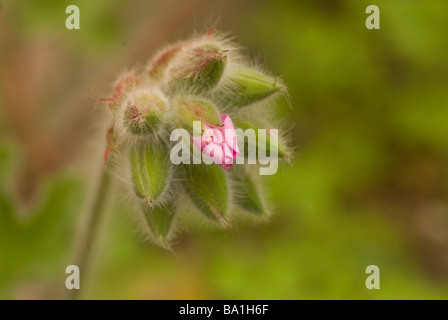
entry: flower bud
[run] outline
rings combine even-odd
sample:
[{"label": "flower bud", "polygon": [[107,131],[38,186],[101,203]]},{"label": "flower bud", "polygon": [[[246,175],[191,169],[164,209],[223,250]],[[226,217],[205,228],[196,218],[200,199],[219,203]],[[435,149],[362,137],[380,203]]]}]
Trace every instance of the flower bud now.
[{"label": "flower bud", "polygon": [[169,64],[182,48],[186,43],[181,43],[170,47],[159,54],[150,62],[148,73],[151,79],[160,80],[162,77],[164,72]]},{"label": "flower bud", "polygon": [[211,89],[217,85],[225,69],[227,58],[223,50],[215,44],[204,44],[198,46],[188,47],[177,57],[169,71],[169,84],[170,88],[176,90],[180,88],[195,93],[200,93]]},{"label": "flower bud", "polygon": [[[178,110],[178,114],[180,121],[180,125],[185,129],[192,135],[193,133],[193,121],[201,121],[201,129],[202,131],[206,129],[206,126],[213,127],[222,127],[222,125],[219,113],[215,107],[210,103],[205,101],[187,97],[182,97],[177,102]],[[202,135],[202,132],[198,133],[198,136]]]},{"label": "flower bud", "polygon": [[193,145],[212,161],[225,169],[231,168],[234,160],[239,153],[237,142],[237,135],[231,118],[226,114],[221,114],[221,120],[224,125],[220,128],[213,128],[205,125],[206,129],[203,136],[193,136]]},{"label": "flower bud", "polygon": [[[237,128],[244,131],[249,129],[254,131],[256,139],[256,141],[252,141],[249,139],[245,139],[244,144],[245,156],[247,156],[247,150],[252,149],[256,150],[256,154],[260,154],[260,147],[264,154],[268,151],[277,152],[278,158],[290,163],[292,156],[292,151],[287,146],[281,137],[274,136],[266,126],[257,126],[245,120],[239,119],[234,119],[235,124]],[[265,145],[260,144],[259,129],[263,129],[267,131]]]},{"label": "flower bud", "polygon": [[228,206],[228,185],[226,176],[223,170],[216,164],[207,165],[203,164],[194,164],[184,166],[184,186],[188,195],[197,208],[208,218],[223,225],[227,225],[229,223],[225,218]]},{"label": "flower bud", "polygon": [[129,98],[125,107],[123,120],[125,127],[130,133],[138,135],[144,135],[157,132],[162,125],[162,117],[166,107],[166,103],[160,96],[153,92],[142,91],[138,91]]},{"label": "flower bud", "polygon": [[115,86],[114,90],[113,97],[108,99],[100,99],[109,101],[109,106],[111,110],[115,111],[123,100],[127,93],[131,91],[134,88],[140,83],[140,79],[131,73],[127,73],[119,78]]},{"label": "flower bud", "polygon": [[159,201],[161,197],[168,187],[171,179],[171,164],[169,160],[168,153],[165,148],[152,146],[147,143],[138,143],[131,151],[130,159],[131,171],[131,176],[134,190],[137,197],[143,200],[146,204],[151,204]]},{"label": "flower bud", "polygon": [[258,215],[267,215],[269,211],[266,207],[262,192],[260,189],[262,187],[258,181],[259,177],[251,172],[245,172],[245,170],[240,167],[234,169],[233,176],[234,184],[232,185],[234,189],[235,199],[237,205],[242,208],[251,213]]},{"label": "flower bud", "polygon": [[248,69],[237,69],[227,76],[224,88],[217,95],[218,100],[223,104],[229,107],[243,107],[264,99],[284,89],[282,85],[277,82],[276,80],[264,75]]},{"label": "flower bud", "polygon": [[154,236],[156,240],[165,245],[167,245],[166,241],[168,236],[171,229],[176,210],[175,201],[170,201],[165,204],[152,205],[142,204],[142,210],[144,218],[147,224]]}]

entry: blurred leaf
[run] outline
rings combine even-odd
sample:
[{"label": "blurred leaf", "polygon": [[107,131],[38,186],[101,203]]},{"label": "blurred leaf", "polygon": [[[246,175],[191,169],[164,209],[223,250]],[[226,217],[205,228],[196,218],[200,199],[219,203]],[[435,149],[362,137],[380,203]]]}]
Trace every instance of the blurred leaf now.
[{"label": "blurred leaf", "polygon": [[[45,274],[53,276],[60,274],[65,270],[66,259],[71,255],[73,238],[76,227],[77,214],[81,211],[82,187],[80,182],[73,178],[64,176],[49,179],[41,191],[41,199],[36,208],[25,217],[24,213],[20,212],[20,206],[12,201],[5,189],[0,187],[0,295],[8,295],[8,286],[21,277],[30,277]],[[0,152],[0,163],[3,164],[7,161],[4,156],[5,152]]]}]

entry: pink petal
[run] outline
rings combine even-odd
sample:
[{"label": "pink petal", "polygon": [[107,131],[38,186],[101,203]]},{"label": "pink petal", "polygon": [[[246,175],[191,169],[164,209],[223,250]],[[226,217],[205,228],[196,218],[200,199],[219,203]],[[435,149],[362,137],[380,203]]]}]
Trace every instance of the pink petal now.
[{"label": "pink petal", "polygon": [[193,145],[198,149],[202,151],[202,153],[212,159],[214,163],[218,164],[225,169],[230,169],[233,165],[233,161],[239,153],[239,149],[237,143],[237,138],[235,129],[231,118],[226,114],[221,114],[221,120],[223,124],[222,128],[213,128],[205,124],[204,125],[206,129],[202,137],[198,138],[197,137],[193,138]]},{"label": "pink petal", "polygon": [[210,143],[202,150],[203,154],[207,155],[208,157],[212,159],[214,163],[218,164],[222,164],[223,162],[223,154],[222,145],[219,145],[214,143]]}]

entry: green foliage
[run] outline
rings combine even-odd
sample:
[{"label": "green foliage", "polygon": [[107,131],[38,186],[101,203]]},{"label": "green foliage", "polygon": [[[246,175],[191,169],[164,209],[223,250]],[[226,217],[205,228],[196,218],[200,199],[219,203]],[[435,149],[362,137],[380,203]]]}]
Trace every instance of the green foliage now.
[{"label": "green foliage", "polygon": [[67,261],[71,257],[73,240],[77,222],[78,214],[81,209],[82,197],[82,186],[78,180],[65,176],[49,179],[39,194],[40,198],[37,204],[28,212],[23,212],[4,184],[11,180],[11,164],[13,160],[12,156],[17,156],[10,152],[6,146],[0,144],[0,165],[2,178],[0,188],[0,297],[10,298],[14,282],[24,277],[31,279],[44,275],[48,277],[54,277],[61,274],[65,268]]}]

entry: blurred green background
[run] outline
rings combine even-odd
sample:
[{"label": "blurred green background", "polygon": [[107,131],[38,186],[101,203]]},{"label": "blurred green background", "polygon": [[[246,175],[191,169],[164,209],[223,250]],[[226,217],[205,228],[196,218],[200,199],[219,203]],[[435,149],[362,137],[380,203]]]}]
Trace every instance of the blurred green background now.
[{"label": "blurred green background", "polygon": [[[275,176],[268,178],[270,193],[276,212],[269,223],[255,223],[243,218],[231,232],[197,227],[180,234],[174,247],[175,254],[153,246],[138,235],[131,211],[118,195],[114,195],[95,257],[94,271],[87,281],[82,280],[83,298],[120,299],[447,299],[448,292],[448,2],[444,0],[412,1],[399,0],[219,1],[200,0],[132,1],[105,0],[19,1],[4,0],[0,14],[0,299],[63,299],[65,292],[65,267],[72,263],[74,240],[80,224],[81,213],[95,182],[93,171],[100,164],[103,150],[102,113],[94,98],[107,95],[115,76],[126,68],[147,61],[161,46],[188,36],[194,31],[205,32],[211,27],[230,32],[250,56],[284,79],[290,90],[292,109],[280,98],[277,115],[293,126],[290,131],[298,155],[293,166],[281,168]],[[371,4],[377,4],[381,11],[381,30],[367,30],[365,8]],[[67,30],[65,8],[71,4],[79,5],[81,15],[81,30]],[[379,266],[381,273],[381,290],[367,290],[365,268],[372,264]]]}]

